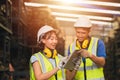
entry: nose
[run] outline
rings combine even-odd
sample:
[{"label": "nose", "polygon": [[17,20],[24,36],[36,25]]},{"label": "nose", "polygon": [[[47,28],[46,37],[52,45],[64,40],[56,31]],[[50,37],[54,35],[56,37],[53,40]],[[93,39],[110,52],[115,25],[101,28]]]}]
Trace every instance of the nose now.
[{"label": "nose", "polygon": [[54,39],[53,41],[56,45],[58,41],[58,40]]},{"label": "nose", "polygon": [[77,36],[79,37],[82,37],[82,34],[80,33],[79,32]]}]

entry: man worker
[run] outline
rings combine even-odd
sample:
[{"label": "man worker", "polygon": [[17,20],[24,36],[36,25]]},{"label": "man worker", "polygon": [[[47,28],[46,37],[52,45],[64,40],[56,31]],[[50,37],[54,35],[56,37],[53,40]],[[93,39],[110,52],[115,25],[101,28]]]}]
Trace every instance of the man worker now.
[{"label": "man worker", "polygon": [[70,45],[68,49],[68,55],[72,54],[75,50],[79,50],[79,54],[80,54],[82,58],[81,59],[81,63],[77,70],[71,70],[73,71],[67,70],[67,80],[105,80],[104,77],[103,68],[105,64],[105,59],[106,55],[104,42],[100,39],[93,37],[92,37],[89,35],[91,27],[92,27],[92,24],[89,18],[85,16],[80,16],[76,22],[75,22],[74,26],[76,34],[76,38],[74,42],[71,44]]}]

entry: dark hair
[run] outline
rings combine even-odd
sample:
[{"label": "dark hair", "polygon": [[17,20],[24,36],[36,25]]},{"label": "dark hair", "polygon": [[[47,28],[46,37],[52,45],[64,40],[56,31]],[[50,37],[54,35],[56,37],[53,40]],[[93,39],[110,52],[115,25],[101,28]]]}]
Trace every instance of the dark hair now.
[{"label": "dark hair", "polygon": [[[57,36],[57,35],[56,31],[50,31],[46,33],[41,36],[40,36],[39,40],[44,39],[49,39],[54,32],[56,36]],[[44,44],[41,40],[38,44],[40,51],[43,51],[44,49],[45,44]]]}]

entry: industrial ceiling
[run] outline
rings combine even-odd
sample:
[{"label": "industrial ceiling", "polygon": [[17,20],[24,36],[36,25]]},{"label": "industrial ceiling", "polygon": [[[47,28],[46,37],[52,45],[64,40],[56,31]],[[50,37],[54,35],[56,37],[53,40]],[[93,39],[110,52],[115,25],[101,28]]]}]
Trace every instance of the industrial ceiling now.
[{"label": "industrial ceiling", "polygon": [[29,2],[25,2],[25,5],[28,6],[39,7],[43,6],[47,6],[51,9],[52,13],[52,15],[54,15],[59,22],[60,22],[61,26],[65,27],[68,26],[66,27],[73,25],[73,24],[80,15],[84,15],[88,16],[91,20],[93,24],[96,24],[100,26],[107,26],[111,28],[112,24],[116,17],[120,16],[120,0],[32,0]]}]

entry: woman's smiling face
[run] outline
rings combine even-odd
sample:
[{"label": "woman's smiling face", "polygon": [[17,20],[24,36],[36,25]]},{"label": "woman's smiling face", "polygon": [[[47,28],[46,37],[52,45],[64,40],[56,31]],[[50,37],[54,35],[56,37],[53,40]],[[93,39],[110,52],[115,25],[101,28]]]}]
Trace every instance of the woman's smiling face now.
[{"label": "woman's smiling face", "polygon": [[47,47],[51,49],[55,49],[58,42],[56,34],[53,30],[52,32],[46,34],[46,35],[45,39],[42,39],[42,40],[45,45],[45,47]]}]

